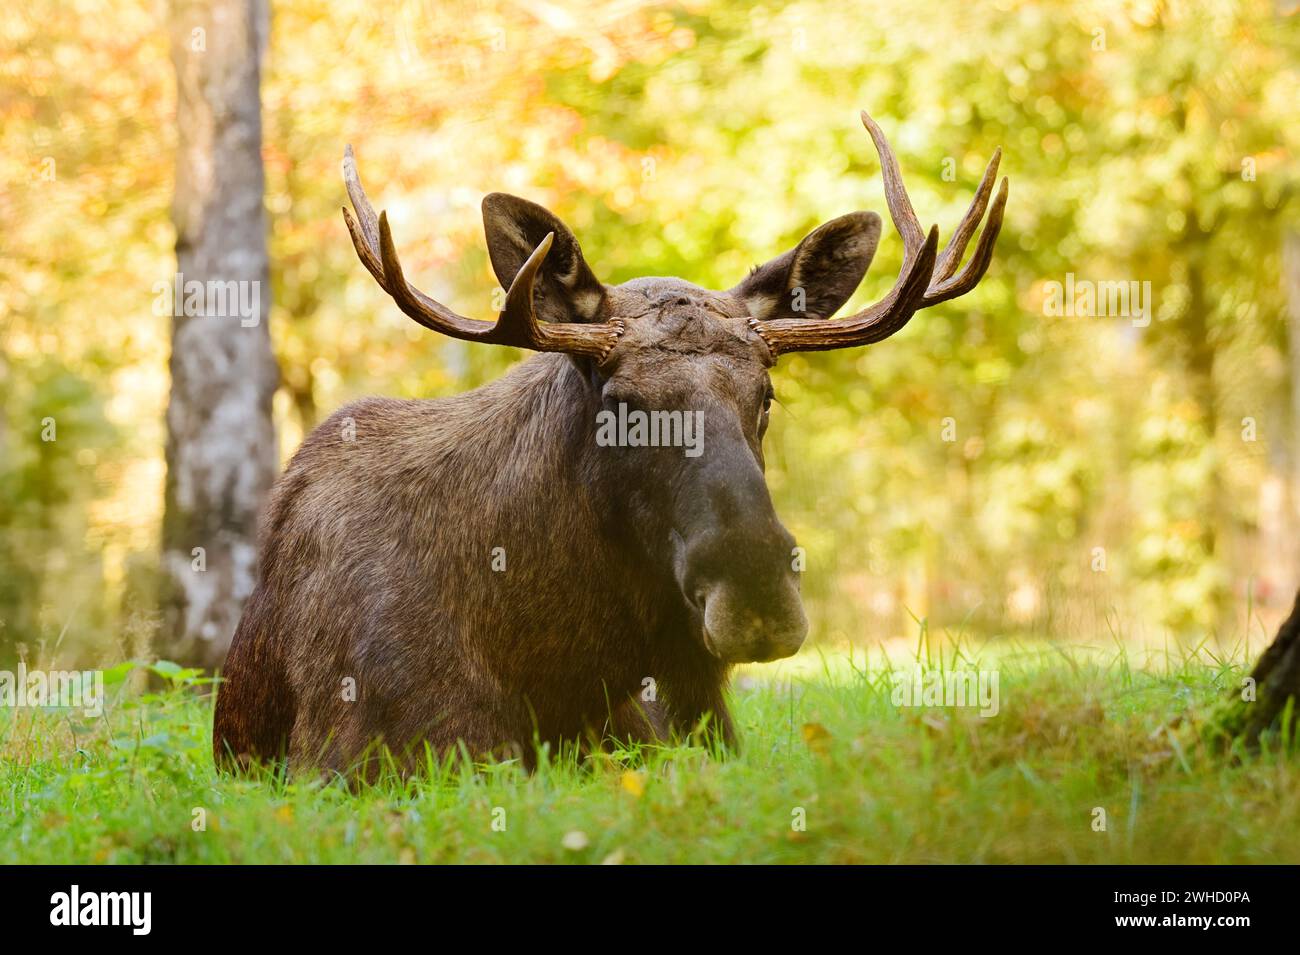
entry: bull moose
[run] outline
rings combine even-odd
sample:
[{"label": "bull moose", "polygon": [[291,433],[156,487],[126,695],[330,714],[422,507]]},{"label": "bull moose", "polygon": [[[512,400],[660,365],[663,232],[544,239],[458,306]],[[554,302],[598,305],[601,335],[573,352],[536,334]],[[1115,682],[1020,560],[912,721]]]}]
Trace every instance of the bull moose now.
[{"label": "bull moose", "polygon": [[[611,737],[654,741],[701,731],[725,746],[737,742],[724,694],[731,665],[787,657],[799,650],[807,632],[791,535],[778,519],[765,482],[763,444],[773,393],[768,373],[782,353],[855,347],[879,342],[901,329],[916,311],[969,292],[988,268],[1008,195],[1005,177],[989,208],[1001,152],[991,158],[969,208],[941,254],[935,227],[923,231],[904,188],[896,158],[876,122],[861,114],[879,155],[888,207],[905,249],[900,275],[884,298],[851,316],[831,320],[858,286],[879,244],[881,217],[861,210],[829,221],[725,292],[709,291],[677,278],[643,278],[608,287],[590,269],[573,233],[548,210],[521,198],[491,193],[481,204],[491,264],[507,296],[496,322],[464,318],[406,282],[385,213],[377,216],[359,182],[350,146],[342,167],[354,212],[343,215],[361,263],[408,317],[443,336],[539,351],[496,381],[464,394],[437,400],[362,399],[338,411],[309,434],[272,492],[262,523],[258,581],[234,636],[215,710],[214,755],[226,766],[286,758],[290,766],[353,774],[373,768],[379,749],[407,772],[431,751],[520,752],[531,766],[539,743]],[[625,409],[698,415],[704,440],[695,456],[661,442],[632,446],[595,440],[600,413]],[[961,260],[987,209],[989,218],[968,262]]]}]

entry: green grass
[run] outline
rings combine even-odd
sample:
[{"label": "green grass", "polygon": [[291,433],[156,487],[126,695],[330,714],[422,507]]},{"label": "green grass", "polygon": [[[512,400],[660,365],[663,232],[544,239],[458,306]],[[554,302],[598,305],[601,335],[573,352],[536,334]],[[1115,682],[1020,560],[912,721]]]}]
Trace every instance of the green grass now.
[{"label": "green grass", "polygon": [[[587,759],[559,756],[530,777],[513,765],[436,767],[416,780],[390,780],[354,792],[337,782],[237,778],[216,773],[209,754],[211,704],[173,671],[175,687],[159,694],[130,690],[122,679],[105,717],[91,721],[57,710],[0,710],[0,862],[215,863],[365,862],[890,863],[904,862],[1198,863],[1300,862],[1300,760],[1274,750],[1231,760],[1198,745],[1194,722],[1241,679],[1241,667],[1200,654],[1137,665],[1124,650],[1010,646],[986,643],[979,665],[1000,672],[1000,713],[986,719],[965,708],[902,708],[893,706],[884,658],[801,656],[792,667],[755,669],[742,676],[733,704],[745,744],[741,755],[720,759],[689,745]],[[1106,831],[1093,831],[1096,806],[1106,810]],[[791,827],[798,807],[806,813],[806,831]],[[198,808],[206,810],[206,831],[192,828]],[[968,665],[959,650],[941,666]]]}]

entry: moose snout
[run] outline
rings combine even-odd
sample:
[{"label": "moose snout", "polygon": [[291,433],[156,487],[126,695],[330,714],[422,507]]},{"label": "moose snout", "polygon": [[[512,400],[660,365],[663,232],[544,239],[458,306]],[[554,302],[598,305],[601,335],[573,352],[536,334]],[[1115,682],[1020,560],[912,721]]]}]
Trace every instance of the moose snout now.
[{"label": "moose snout", "polygon": [[766,601],[766,606],[758,605],[740,588],[724,584],[718,584],[702,592],[700,608],[703,620],[703,639],[708,650],[720,659],[730,663],[753,662],[767,662],[791,656],[799,650],[807,636],[808,622],[794,584],[784,584],[778,588],[785,591],[777,601]]},{"label": "moose snout", "polygon": [[778,525],[760,539],[748,534],[708,532],[685,546],[684,559],[679,562],[679,583],[701,626],[701,639],[711,654],[728,663],[772,661],[793,655],[802,646],[809,627],[799,594],[798,580],[789,556],[795,547],[789,534]]}]

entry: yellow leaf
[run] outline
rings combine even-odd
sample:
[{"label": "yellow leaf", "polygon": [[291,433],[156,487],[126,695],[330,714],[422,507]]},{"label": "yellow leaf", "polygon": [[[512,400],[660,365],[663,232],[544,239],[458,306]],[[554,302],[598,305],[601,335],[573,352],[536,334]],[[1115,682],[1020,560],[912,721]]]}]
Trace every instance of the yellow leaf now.
[{"label": "yellow leaf", "polygon": [[803,738],[810,749],[818,753],[824,753],[828,748],[833,737],[821,723],[804,723],[801,730]]},{"label": "yellow leaf", "polygon": [[277,808],[274,815],[277,821],[283,824],[292,824],[294,818],[294,814],[292,806],[286,804]]},{"label": "yellow leaf", "polygon": [[641,771],[624,771],[621,775],[620,782],[623,789],[638,798],[642,796],[645,790],[645,774]]}]

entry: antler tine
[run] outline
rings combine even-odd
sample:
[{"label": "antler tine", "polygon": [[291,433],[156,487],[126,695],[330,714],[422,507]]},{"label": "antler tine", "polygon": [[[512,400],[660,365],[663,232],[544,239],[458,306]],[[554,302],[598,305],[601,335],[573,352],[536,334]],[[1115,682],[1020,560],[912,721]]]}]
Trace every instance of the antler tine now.
[{"label": "antler tine", "polygon": [[553,244],[555,232],[549,232],[521,267],[512,282],[500,317],[486,341],[541,351],[558,352],[588,356],[602,363],[626,329],[621,319],[596,324],[564,323],[547,323],[539,321],[535,313],[533,291],[536,277]]},{"label": "antler tine", "polygon": [[505,305],[489,339],[495,343],[533,348],[539,344],[545,330],[536,319],[533,308],[533,289],[535,277],[553,242],[554,233],[550,232],[537,247],[517,273],[507,293]]},{"label": "antler tine", "polygon": [[906,191],[896,157],[883,132],[866,111],[862,110],[860,114],[861,120],[873,139],[881,164],[881,170],[887,203],[891,216],[904,241],[907,255],[915,255],[924,241],[924,233]]},{"label": "antler tine", "polygon": [[379,234],[377,216],[359,180],[352,146],[348,144],[345,149],[343,172],[346,190],[361,222],[357,222],[344,206],[342,211],[356,250],[363,263],[382,286],[383,280],[383,270],[378,258]]},{"label": "antler tine", "polygon": [[455,337],[470,340],[483,340],[493,331],[494,323],[464,317],[448,309],[410,285],[405,279],[385,212],[379,216],[379,232],[383,280],[380,284],[394,299],[403,312],[426,328]]},{"label": "antler tine", "polygon": [[984,214],[1000,162],[1001,152],[1000,146],[995,151],[988,164],[970,206],[940,256],[936,265],[934,279],[935,283],[941,283],[948,279],[956,272],[971,237],[976,230]]},{"label": "antler tine", "polygon": [[426,328],[451,335],[478,334],[490,331],[492,324],[460,316],[419,292],[405,282],[386,218],[386,213],[377,216],[359,180],[351,144],[345,148],[343,167],[345,185],[357,216],[356,220],[344,207],[344,218],[359,258],[381,287],[397,300],[404,312]]},{"label": "antler tine", "polygon": [[545,352],[561,352],[604,360],[625,328],[620,321],[587,324],[538,322],[533,306],[533,290],[536,276],[553,243],[553,233],[548,235],[531,254],[512,281],[501,316],[496,323],[461,316],[406,282],[385,211],[377,216],[360,183],[351,146],[346,147],[343,165],[344,181],[357,217],[342,209],[351,239],[362,263],[403,312],[425,328],[462,340],[508,345]]},{"label": "antler tine", "polygon": [[956,297],[975,287],[987,270],[1002,221],[1009,188],[1004,177],[974,254],[959,274],[955,274],[971,238],[983,219],[1001,158],[1000,148],[991,158],[971,203],[941,255],[937,255],[937,226],[926,235],[908,197],[896,156],[879,126],[864,110],[860,116],[874,143],[880,159],[882,180],[891,217],[903,240],[905,252],[899,277],[885,299],[841,320],[776,319],[750,323],[775,355],[785,351],[827,350],[871,344],[893,335],[920,309]]},{"label": "antler tine", "polygon": [[[1003,178],[982,233],[971,258],[959,274],[933,285],[925,296],[924,307],[946,301],[964,294],[974,288],[983,277],[991,261],[995,243],[1001,228],[1008,191],[1008,180]],[[954,261],[953,266],[961,260],[959,254]]]}]

